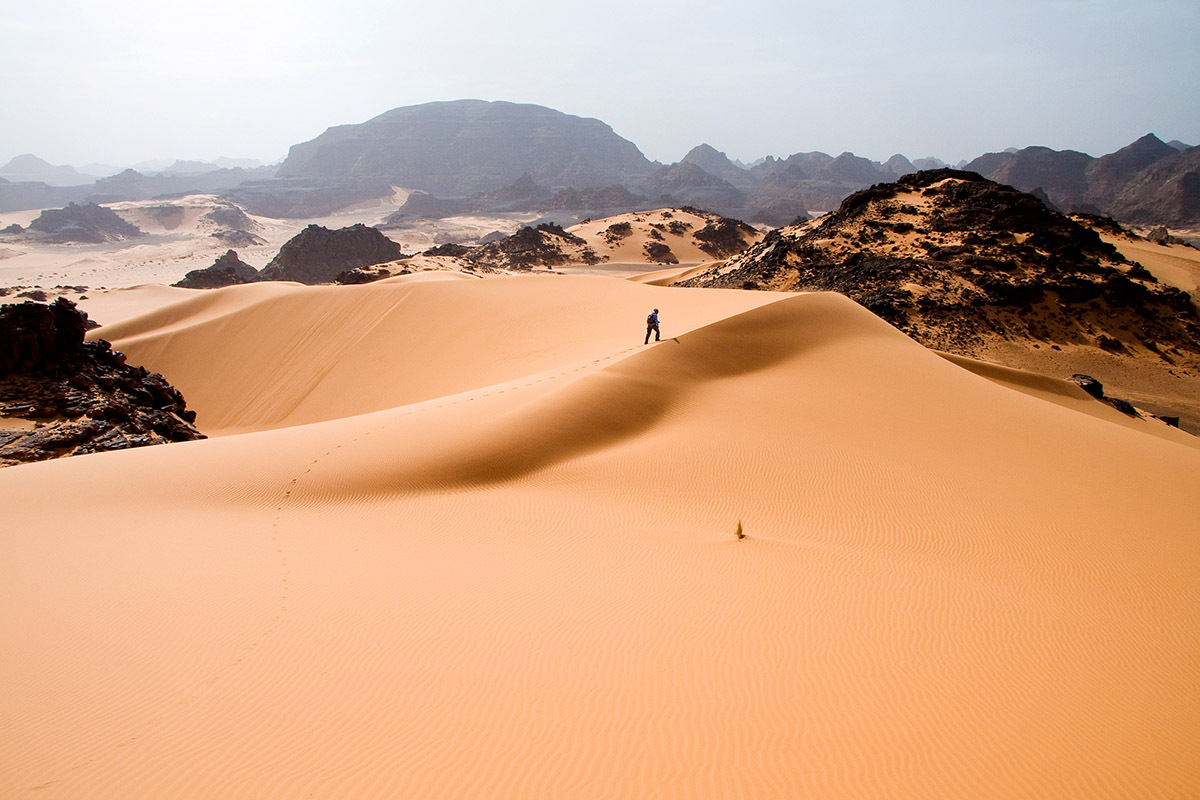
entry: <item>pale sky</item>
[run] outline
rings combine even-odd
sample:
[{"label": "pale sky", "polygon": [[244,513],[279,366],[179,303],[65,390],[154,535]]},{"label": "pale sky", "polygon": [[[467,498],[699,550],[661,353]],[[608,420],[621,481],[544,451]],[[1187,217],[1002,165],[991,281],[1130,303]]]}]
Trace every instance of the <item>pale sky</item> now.
[{"label": "pale sky", "polygon": [[471,98],[531,103],[605,121],[652,159],[673,163],[696,144],[707,143],[742,161],[812,150],[852,152],[881,161],[897,151],[912,158],[934,155],[952,162],[1012,146],[1042,145],[1103,155],[1149,133],[1200,145],[1200,0],[742,0],[718,6],[690,0],[571,2],[567,0],[422,0],[418,2],[274,0],[0,0],[0,164],[29,151],[55,164],[129,164],[148,159],[247,157],[275,163],[294,145],[334,125],[361,122],[392,108],[432,101]]}]

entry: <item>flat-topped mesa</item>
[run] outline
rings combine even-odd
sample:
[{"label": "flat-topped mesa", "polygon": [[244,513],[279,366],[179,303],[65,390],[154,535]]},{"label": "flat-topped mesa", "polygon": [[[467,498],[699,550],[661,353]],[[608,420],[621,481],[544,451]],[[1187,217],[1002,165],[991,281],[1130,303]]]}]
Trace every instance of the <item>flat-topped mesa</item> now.
[{"label": "flat-topped mesa", "polygon": [[162,375],[125,364],[125,357],[103,340],[84,341],[87,316],[62,297],[52,304],[27,303],[0,307],[0,416],[25,423],[0,427],[0,467],[65,456],[205,438],[193,425],[195,414],[187,409],[185,399]]},{"label": "flat-topped mesa", "polygon": [[332,283],[343,272],[357,268],[394,261],[402,257],[401,247],[379,231],[361,224],[335,230],[331,230],[311,223],[299,234],[283,245],[279,252],[260,273],[260,280],[294,281],[306,284]]},{"label": "flat-topped mesa", "polygon": [[684,285],[793,291],[828,290],[844,293],[928,346],[979,356],[986,340],[998,338],[1112,347],[1112,341],[1165,358],[1184,353],[1188,359],[1200,358],[1200,319],[1189,295],[1155,280],[1144,268],[1126,258],[1091,229],[1051,209],[1034,196],[965,171],[940,169],[920,172],[849,195],[836,212],[811,222],[777,230],[739,256],[690,280]]}]

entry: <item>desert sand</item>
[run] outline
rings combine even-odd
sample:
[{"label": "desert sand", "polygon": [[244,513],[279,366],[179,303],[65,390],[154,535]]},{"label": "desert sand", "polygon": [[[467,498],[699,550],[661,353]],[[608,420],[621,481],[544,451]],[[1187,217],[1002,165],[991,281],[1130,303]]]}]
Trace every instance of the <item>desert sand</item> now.
[{"label": "desert sand", "polygon": [[[482,280],[422,275],[351,288],[260,284],[153,299],[133,291],[96,332],[182,388],[210,440],[30,464],[0,471],[5,522],[0,539],[0,797],[617,797],[944,798],[1187,797],[1200,785],[1200,638],[1195,635],[1200,602],[1200,452],[1195,439],[1152,420],[1130,420],[1063,381],[939,357],[839,295],[677,289],[606,277],[540,275]],[[649,308],[661,308],[664,342],[641,345]]]}]

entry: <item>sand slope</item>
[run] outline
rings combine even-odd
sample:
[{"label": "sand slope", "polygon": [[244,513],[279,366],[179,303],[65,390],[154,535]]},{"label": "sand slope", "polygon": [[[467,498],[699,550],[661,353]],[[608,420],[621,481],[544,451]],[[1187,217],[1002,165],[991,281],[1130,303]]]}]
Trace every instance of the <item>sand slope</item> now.
[{"label": "sand slope", "polygon": [[[119,797],[1185,797],[1200,785],[1196,615],[1200,608],[1200,452],[1184,434],[1103,419],[1061,387],[1005,373],[986,378],[928,352],[843,297],[670,289],[605,278],[541,277],[328,288],[237,286],[124,322],[122,348],[183,370],[191,359],[226,363],[188,377],[228,382],[196,407],[244,435],[17,467],[0,472],[6,523],[1,539],[0,796]],[[644,348],[638,322],[647,306],[661,307],[668,341]],[[242,359],[277,358],[288,356],[270,381],[251,382]],[[271,326],[304,341],[289,351]]]}]

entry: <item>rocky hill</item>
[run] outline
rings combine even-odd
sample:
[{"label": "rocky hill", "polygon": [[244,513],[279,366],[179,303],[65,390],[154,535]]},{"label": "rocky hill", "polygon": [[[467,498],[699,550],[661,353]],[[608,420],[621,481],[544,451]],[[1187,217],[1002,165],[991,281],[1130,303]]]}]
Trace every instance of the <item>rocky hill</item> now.
[{"label": "rocky hill", "polygon": [[126,364],[124,356],[103,340],[85,342],[87,316],[61,297],[52,305],[31,302],[0,307],[0,418],[0,467],[58,457],[205,438],[193,425],[195,414],[187,409],[184,399],[161,375]]},{"label": "rocky hill", "polygon": [[342,272],[398,259],[402,256],[400,246],[376,229],[357,224],[346,228],[331,230],[318,225],[310,225],[282,246],[279,252],[260,273],[260,280],[296,281],[307,284],[330,283]]},{"label": "rocky hill", "polygon": [[794,291],[829,290],[844,293],[928,346],[969,355],[984,355],[996,340],[1031,342],[1060,349],[1068,345],[1141,356],[1157,363],[1200,369],[1200,317],[1190,295],[1164,283],[1100,238],[1096,232],[1046,207],[1038,198],[961,170],[924,171],[849,196],[836,213],[806,224],[774,231],[740,256],[690,280],[685,285]]},{"label": "rocky hill", "polygon": [[122,218],[109,208],[93,204],[78,205],[71,203],[66,208],[46,210],[31,222],[26,232],[27,237],[45,243],[99,243],[134,238],[142,235],[142,231]]},{"label": "rocky hill", "polygon": [[536,105],[463,100],[397,108],[361,124],[332,127],[316,139],[293,146],[277,174],[282,178],[386,178],[403,187],[449,196],[463,196],[494,190],[527,174],[539,184],[557,187],[586,187],[622,183],[650,173],[655,166],[632,144],[599,120],[576,117]]},{"label": "rocky hill", "polygon": [[202,269],[189,271],[184,278],[172,285],[180,288],[203,289],[210,289],[255,282],[261,280],[260,271],[241,261],[235,250],[229,250],[221,256],[209,267]]},{"label": "rocky hill", "polygon": [[551,223],[544,223],[533,227],[523,227],[512,235],[491,243],[472,248],[462,253],[460,257],[469,264],[488,269],[522,271],[540,267],[550,268],[570,264],[596,264],[602,260],[584,240]]}]

